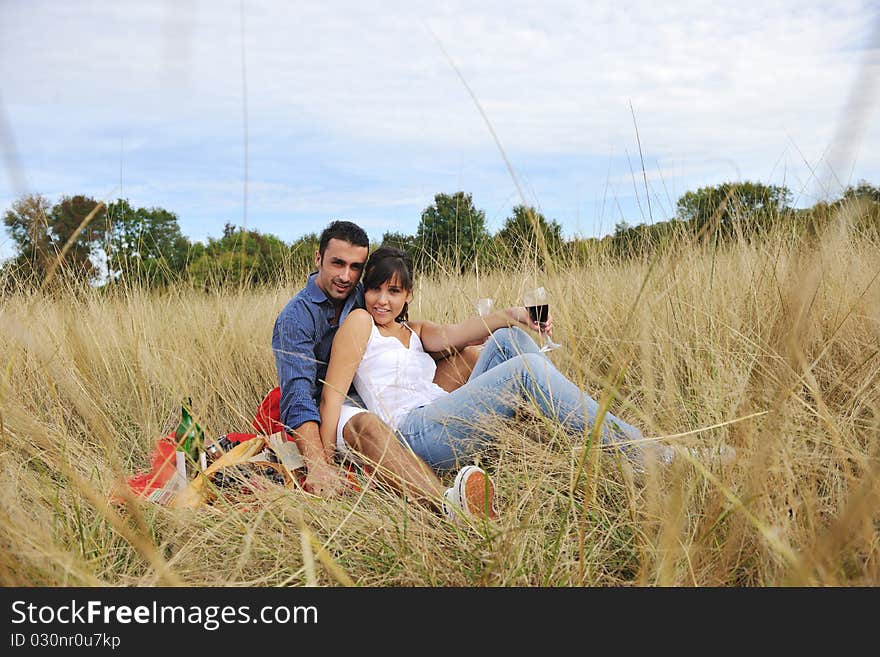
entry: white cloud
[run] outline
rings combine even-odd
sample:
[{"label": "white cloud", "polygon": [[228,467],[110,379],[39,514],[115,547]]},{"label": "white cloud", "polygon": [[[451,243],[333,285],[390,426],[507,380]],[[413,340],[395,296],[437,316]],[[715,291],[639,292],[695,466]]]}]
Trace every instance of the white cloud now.
[{"label": "white cloud", "polygon": [[[473,191],[492,217],[516,193],[489,131],[437,42],[436,37],[475,94],[521,178],[534,184],[527,193],[570,231],[594,232],[591,218],[610,181],[626,211],[636,211],[626,154],[640,168],[630,103],[634,108],[649,177],[661,196],[664,183],[677,192],[735,177],[780,181],[783,174],[809,188],[809,165],[816,166],[832,139],[858,71],[868,34],[877,17],[862,2],[767,2],[748,6],[718,2],[653,3],[481,2],[296,3],[246,0],[244,14],[251,219],[277,225],[277,214],[330,215],[364,204],[409,225],[418,220],[419,203],[453,187]],[[122,140],[127,184],[179,213],[189,234],[218,233],[224,220],[240,211],[244,153],[240,2],[51,2],[5,3],[0,10],[0,69],[4,101],[31,187],[46,193],[104,193],[118,183]],[[879,128],[868,122],[854,175],[880,180]],[[17,193],[1,180],[0,201]]]}]

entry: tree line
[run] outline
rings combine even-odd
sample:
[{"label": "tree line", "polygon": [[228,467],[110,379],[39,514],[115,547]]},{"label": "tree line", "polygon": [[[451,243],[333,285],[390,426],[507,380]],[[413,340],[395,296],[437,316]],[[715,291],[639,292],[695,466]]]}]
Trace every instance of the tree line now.
[{"label": "tree line", "polygon": [[[132,284],[158,288],[182,280],[204,287],[232,282],[258,284],[311,269],[319,236],[312,232],[288,244],[276,236],[225,224],[222,236],[195,243],[181,233],[177,214],[162,208],[134,208],[126,198],[105,205],[83,195],[65,196],[53,204],[39,194],[22,196],[6,211],[3,221],[15,245],[16,255],[1,266],[0,280],[15,281],[16,286],[42,283],[50,274],[59,281],[70,280],[106,285]],[[687,192],[677,201],[675,218],[634,226],[624,221],[616,223],[614,233],[602,238],[563,238],[560,224],[529,205],[516,205],[495,235],[487,229],[485,212],[475,206],[472,195],[461,191],[450,194],[441,193],[422,211],[415,235],[386,231],[381,240],[410,252],[419,271],[467,271],[505,266],[528,259],[542,267],[547,258],[571,262],[598,251],[619,258],[642,257],[677,242],[683,236],[695,241],[721,244],[732,239],[755,239],[781,223],[801,232],[816,233],[846,203],[858,209],[856,227],[880,235],[880,189],[864,181],[846,188],[839,200],[818,203],[808,209],[793,209],[791,192],[787,187],[749,182],[725,183]]]},{"label": "tree line", "polygon": [[677,200],[676,216],[671,220],[633,226],[624,221],[617,223],[613,235],[606,237],[609,252],[620,257],[633,257],[652,253],[678,243],[682,237],[694,242],[721,245],[732,240],[759,240],[772,229],[783,227],[800,236],[816,237],[845,206],[855,212],[851,226],[865,236],[880,237],[880,188],[863,181],[845,188],[841,196],[833,201],[820,201],[808,208],[797,209],[791,206],[793,196],[788,187],[748,182],[728,182],[687,192]]},{"label": "tree line", "polygon": [[15,246],[16,255],[3,265],[4,280],[14,279],[17,285],[40,284],[52,271],[59,283],[72,281],[106,285],[133,284],[151,287],[160,287],[184,280],[205,286],[233,281],[248,283],[265,283],[293,261],[304,261],[317,246],[317,237],[310,234],[289,245],[274,235],[243,229],[227,223],[220,238],[209,237],[206,242],[192,241],[181,232],[178,216],[169,210],[157,207],[133,207],[126,198],[105,205],[84,195],[65,196],[53,205],[43,196],[34,193],[18,199],[4,215],[4,222]]}]

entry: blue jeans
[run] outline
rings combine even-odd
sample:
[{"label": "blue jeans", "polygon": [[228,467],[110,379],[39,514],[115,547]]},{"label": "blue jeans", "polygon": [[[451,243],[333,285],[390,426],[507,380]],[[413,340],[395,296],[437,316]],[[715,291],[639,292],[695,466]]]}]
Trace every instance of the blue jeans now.
[{"label": "blue jeans", "polygon": [[[526,332],[518,328],[503,328],[495,331],[486,343],[467,383],[452,393],[411,411],[398,425],[399,432],[417,455],[438,471],[454,468],[490,443],[494,437],[479,420],[485,416],[513,417],[518,407],[531,400],[535,402],[544,416],[560,421],[571,433],[582,436],[595,422],[599,409],[598,403],[558,371]],[[642,439],[641,431],[606,412],[601,429],[601,444]],[[620,447],[629,459],[642,464],[641,450],[632,444]]]}]

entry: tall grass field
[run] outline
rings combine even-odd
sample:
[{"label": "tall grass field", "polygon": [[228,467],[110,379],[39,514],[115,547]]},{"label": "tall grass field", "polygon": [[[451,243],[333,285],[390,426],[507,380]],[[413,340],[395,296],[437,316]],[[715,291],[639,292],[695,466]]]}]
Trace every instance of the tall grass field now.
[{"label": "tall grass field", "polygon": [[[277,382],[270,344],[273,321],[285,303],[304,284],[305,271],[261,289],[228,286],[208,292],[183,286],[155,293],[138,289],[14,292],[0,298],[0,579],[4,586],[746,586],[880,585],[880,242],[857,232],[845,211],[819,235],[808,239],[780,228],[759,240],[742,239],[719,246],[682,238],[655,253],[623,261],[597,252],[585,262],[556,262],[538,271],[528,262],[509,270],[419,277],[411,317],[452,322],[472,313],[475,298],[494,297],[498,306],[520,304],[522,290],[540,283],[550,290],[555,340],[564,347],[549,354],[556,365],[612,412],[642,429],[646,437],[677,447],[681,457],[669,466],[634,474],[612,454],[525,409],[515,422],[489,418],[496,443],[480,457],[498,487],[499,520],[459,526],[377,484],[328,500],[276,485],[252,495],[232,495],[196,509],[175,509],[140,500],[111,504],[110,495],[123,479],[148,467],[148,453],[179,421],[181,399],[191,397],[195,414],[209,436],[249,430],[258,403]],[[686,447],[734,446],[738,458],[728,464],[690,457]]]}]

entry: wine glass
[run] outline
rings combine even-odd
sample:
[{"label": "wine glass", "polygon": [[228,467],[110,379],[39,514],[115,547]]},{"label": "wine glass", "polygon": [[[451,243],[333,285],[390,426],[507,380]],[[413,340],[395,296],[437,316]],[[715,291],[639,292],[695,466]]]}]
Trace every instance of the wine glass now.
[{"label": "wine glass", "polygon": [[538,287],[525,293],[523,299],[524,305],[528,311],[531,319],[539,325],[539,331],[544,337],[545,342],[541,349],[542,352],[553,350],[563,346],[553,341],[549,334],[544,333],[542,329],[549,316],[549,301],[547,292],[544,287]]},{"label": "wine glass", "polygon": [[[474,302],[474,306],[479,316],[484,317],[490,314],[494,311],[494,298],[479,298]],[[484,343],[488,338],[488,334],[487,337],[481,341]],[[482,346],[478,347],[482,349]]]},{"label": "wine glass", "polygon": [[494,308],[494,298],[480,298],[475,301],[474,305],[478,315],[482,317],[488,315],[493,312]]}]

